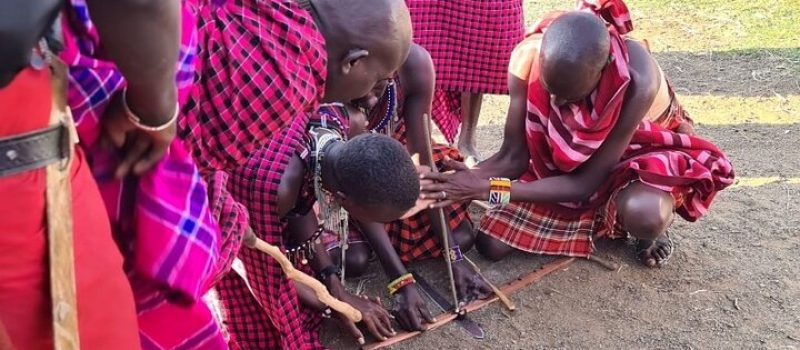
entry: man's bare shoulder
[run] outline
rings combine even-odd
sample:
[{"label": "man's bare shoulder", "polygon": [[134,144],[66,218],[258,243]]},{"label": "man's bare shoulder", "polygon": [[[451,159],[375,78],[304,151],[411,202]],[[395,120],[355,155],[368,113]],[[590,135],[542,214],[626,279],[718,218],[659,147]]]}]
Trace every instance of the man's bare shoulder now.
[{"label": "man's bare shoulder", "polygon": [[645,45],[637,40],[624,40],[628,48],[629,60],[629,69],[632,81],[632,87],[642,96],[654,98],[658,90],[660,79],[659,71],[657,63]]},{"label": "man's bare shoulder", "polygon": [[533,65],[539,53],[542,38],[542,34],[534,34],[527,37],[515,47],[515,48],[512,52],[509,64],[509,74],[523,80],[527,80]]}]

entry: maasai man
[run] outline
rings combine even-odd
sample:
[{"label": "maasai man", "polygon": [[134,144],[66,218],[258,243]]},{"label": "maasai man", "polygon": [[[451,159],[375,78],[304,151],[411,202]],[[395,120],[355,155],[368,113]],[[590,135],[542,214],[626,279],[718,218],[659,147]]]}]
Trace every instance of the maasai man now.
[{"label": "maasai man", "polygon": [[[437,144],[433,150],[433,159],[429,158],[428,146],[430,135],[425,133],[424,114],[429,114],[434,93],[435,74],[432,60],[426,50],[418,45],[412,44],[409,56],[392,81],[378,87],[367,97],[355,102],[361,109],[368,111],[366,120],[362,121],[362,113],[347,112],[350,118],[352,136],[367,131],[390,135],[404,143],[410,154],[419,154],[420,164],[430,167],[435,166],[441,171],[449,170],[444,165],[445,158],[462,160],[457,149]],[[395,280],[408,273],[405,264],[414,261],[441,256],[441,228],[437,210],[429,210],[406,219],[394,221],[385,225],[380,223],[358,221],[358,227],[354,227],[349,238],[346,267],[349,276],[356,276],[366,270],[373,250],[377,255],[390,281]],[[423,330],[425,321],[432,321],[424,300],[414,284],[409,284],[395,292],[394,313],[400,325],[409,330]],[[445,211],[448,225],[446,229],[452,248],[459,256],[472,248],[475,238],[467,210],[467,204],[456,204]],[[460,260],[453,263],[453,269],[458,295],[465,302],[488,295],[490,289],[466,262]],[[327,234],[324,238],[328,249],[334,249],[332,256],[338,257],[339,238]]]},{"label": "maasai man", "polygon": [[[278,190],[278,215],[286,221],[285,239],[287,255],[297,268],[319,277],[327,286],[333,296],[367,312],[363,313],[364,323],[376,338],[383,340],[394,335],[389,315],[378,302],[352,295],[345,290],[340,280],[341,272],[333,263],[320,239],[324,230],[339,230],[346,226],[347,214],[340,211],[345,208],[353,217],[368,221],[386,222],[398,218],[414,205],[419,194],[419,179],[412,161],[402,144],[384,135],[363,135],[344,143],[346,124],[324,118],[311,120],[308,135],[304,136],[281,178]],[[316,340],[323,308],[313,292],[301,285],[295,285],[300,301],[307,307],[300,309],[304,325]],[[245,184],[245,188],[259,187],[258,183],[264,179],[250,175],[243,178],[238,177],[256,172],[267,163],[260,161],[259,156],[267,152],[261,150],[239,171],[235,172],[231,182]],[[269,319],[251,318],[244,329],[242,323],[230,322],[230,329],[239,343],[245,342],[248,329],[268,326]],[[230,288],[220,288],[220,300],[235,300],[228,308],[242,307],[242,297],[232,298]],[[353,323],[343,319],[346,329],[363,345],[364,337]],[[242,194],[242,203],[252,203],[259,197],[258,193]],[[313,207],[316,202],[321,207],[321,221],[317,220]],[[250,216],[257,220],[259,213],[255,210]],[[257,321],[267,321],[260,326]],[[233,189],[238,198],[239,192]]]},{"label": "maasai man", "polygon": [[475,132],[481,108],[483,94],[508,94],[506,75],[510,54],[515,46],[524,38],[523,4],[521,0],[405,0],[410,10],[414,31],[414,41],[429,51],[436,69],[436,92],[433,102],[432,115],[448,142],[453,143],[461,125],[458,148],[471,165],[480,157],[475,142]]},{"label": "maasai man", "polygon": [[673,253],[673,246],[667,232],[677,212],[686,220],[695,221],[706,213],[717,192],[733,183],[733,169],[725,155],[713,144],[694,135],[686,112],[681,108],[657,63],[642,43],[624,36],[633,28],[628,10],[621,0],[579,2],[579,11],[554,14],[534,27],[531,34],[514,52],[510,72],[511,101],[503,145],[499,152],[470,171],[462,171],[452,175],[429,174],[424,176],[444,183],[425,186],[426,196],[453,200],[484,199],[498,205],[481,219],[478,249],[492,259],[500,259],[514,248],[534,253],[588,257],[593,253],[593,239],[600,237],[619,238],[630,236],[637,239],[637,255],[647,267],[664,265]]},{"label": "maasai man", "polygon": [[[253,319],[263,319],[268,326],[232,336],[232,345],[250,349],[304,349],[321,347],[311,327],[305,327],[294,286],[288,282],[276,261],[261,253],[246,249],[239,253],[240,242],[250,226],[259,238],[282,248],[286,223],[277,213],[278,188],[280,180],[312,113],[316,111],[321,102],[349,101],[364,96],[380,81],[390,78],[406,58],[411,38],[410,22],[407,9],[402,2],[387,0],[298,1],[260,0],[217,1],[193,0],[198,11],[200,74],[184,111],[186,117],[180,121],[180,130],[211,187],[211,198],[225,238],[222,246],[223,262],[220,267],[223,279],[218,289],[228,289],[227,305],[238,303],[244,307],[227,309],[228,322],[241,324],[231,329],[244,329]],[[227,184],[229,174],[245,163],[254,152],[263,148],[267,150],[259,157],[264,163],[250,177],[260,179],[258,188],[248,188],[236,183]],[[243,262],[248,284],[236,273],[228,272],[236,254]],[[254,201],[242,202],[245,193],[259,195]],[[252,306],[247,298],[252,293],[259,304]],[[251,222],[247,216],[258,213]],[[232,197],[229,188],[235,189]]]},{"label": "maasai man", "polygon": [[[186,346],[196,349],[227,349],[219,327],[202,297],[210,289],[210,280],[216,272],[220,239],[218,227],[212,218],[204,183],[191,157],[180,140],[158,139],[158,147],[151,147],[138,136],[127,134],[111,134],[113,144],[129,151],[126,157],[120,157],[102,141],[103,127],[107,129],[121,122],[130,127],[129,119],[139,112],[135,89],[101,48],[114,37],[97,35],[94,17],[83,0],[72,0],[64,14],[63,32],[65,48],[61,56],[68,65],[70,86],[68,99],[80,138],[111,219],[112,229],[127,261],[126,270],[136,299],[142,345],[146,349],[169,349]],[[185,103],[193,78],[196,49],[195,18],[177,2],[170,5],[183,16],[178,23],[181,41],[170,41],[179,50],[173,70],[178,89],[164,93],[164,99],[177,93],[178,102]],[[161,152],[146,155],[140,163],[157,162],[151,170],[135,162],[139,153],[150,148]],[[166,131],[175,134],[175,124],[173,119]],[[177,115],[176,106],[172,105],[172,114]],[[161,149],[161,142],[166,142],[166,149]],[[97,26],[114,24],[98,22]]]},{"label": "maasai man", "polygon": [[[6,200],[0,201],[0,288],[0,322],[5,326],[13,346],[18,349],[53,349],[46,225],[45,166],[63,160],[75,139],[70,120],[61,120],[61,126],[49,127],[51,113],[61,112],[64,91],[52,79],[66,80],[65,76],[57,77],[59,65],[49,47],[56,48],[55,40],[42,40],[61,8],[60,1],[4,1],[0,6],[0,113],[0,146],[3,156],[0,162],[0,191]],[[141,349],[146,344],[140,344],[133,296],[122,267],[123,260],[113,239],[108,217],[101,214],[105,209],[82,148],[78,147],[72,153],[70,175],[77,306],[80,346],[86,349]],[[104,1],[89,1],[97,27],[106,40],[105,51],[115,57],[123,75],[129,78],[132,108],[139,112],[141,125],[160,126],[175,113],[175,60],[177,56],[180,18],[177,3],[164,1],[118,1],[110,5]],[[132,155],[131,160],[142,172],[161,158],[159,154],[171,141],[174,130],[145,132],[121,123],[107,126],[110,133],[131,132],[140,142],[154,145],[146,152]],[[129,45],[141,35],[149,38],[145,46]]]}]

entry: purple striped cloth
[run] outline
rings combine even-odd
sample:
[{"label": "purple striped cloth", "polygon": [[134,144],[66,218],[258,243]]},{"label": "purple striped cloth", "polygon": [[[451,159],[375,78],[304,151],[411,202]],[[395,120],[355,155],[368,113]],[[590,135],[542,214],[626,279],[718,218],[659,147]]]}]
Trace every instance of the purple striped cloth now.
[{"label": "purple striped cloth", "polygon": [[[152,169],[140,177],[129,177],[121,181],[114,178],[113,174],[119,159],[115,151],[100,147],[101,126],[100,121],[111,98],[125,87],[124,79],[113,63],[101,57],[98,36],[84,0],[71,0],[71,8],[66,11],[63,28],[65,47],[61,57],[69,67],[69,85],[68,102],[72,110],[79,135],[110,216],[115,237],[126,259],[125,266],[136,298],[142,344],[145,349],[169,349],[182,348],[203,349],[226,349],[218,327],[202,298],[211,285],[219,257],[220,231],[211,214],[206,187],[190,154],[178,138],[172,143],[166,156]],[[181,46],[176,79],[179,87],[179,100],[183,104],[193,81],[197,42],[194,15],[184,7]]]}]

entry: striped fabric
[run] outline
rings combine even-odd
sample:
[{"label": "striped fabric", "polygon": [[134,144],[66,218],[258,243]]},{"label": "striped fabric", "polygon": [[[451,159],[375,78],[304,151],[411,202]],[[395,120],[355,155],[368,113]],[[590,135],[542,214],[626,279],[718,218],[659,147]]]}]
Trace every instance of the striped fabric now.
[{"label": "striped fabric", "polygon": [[[99,39],[84,0],[73,0],[65,15],[64,30],[65,48],[61,56],[69,67],[69,87],[68,102],[73,112],[82,146],[85,150],[111,219],[113,230],[126,258],[126,268],[136,298],[142,344],[145,349],[172,349],[186,347],[197,349],[221,349],[226,347],[218,328],[201,297],[207,291],[218,261],[219,228],[210,213],[206,189],[197,168],[180,140],[175,139],[163,160],[141,177],[116,180],[113,175],[119,160],[115,153],[100,146],[101,118],[111,98],[125,87],[124,79],[113,63],[102,58],[99,52]],[[194,19],[190,12],[184,9],[182,44],[177,77],[181,100],[185,98],[193,77],[194,48],[195,44]]]},{"label": "striped fabric", "polygon": [[[642,121],[635,133],[631,142],[606,182],[586,201],[575,203],[546,204],[534,203],[514,203],[489,211],[481,221],[480,230],[519,249],[544,254],[587,256],[592,253],[592,236],[620,237],[614,199],[619,190],[634,180],[671,193],[676,200],[676,210],[685,220],[694,221],[706,213],[717,192],[732,184],[734,176],[732,166],[723,152],[710,142],[695,136],[675,132],[679,121],[689,119],[670,90],[671,107],[655,121]],[[526,123],[531,162],[521,181],[530,181],[569,173],[579,167],[595,153],[617,122],[630,79],[628,64],[627,47],[622,36],[633,28],[625,4],[619,0],[580,1],[578,9],[595,13],[605,19],[611,36],[613,63],[607,67],[589,103],[571,104],[555,109],[550,101],[550,96],[540,82],[538,68],[535,62],[528,82],[528,115]],[[545,30],[557,14],[539,23],[530,34],[535,35]]]}]

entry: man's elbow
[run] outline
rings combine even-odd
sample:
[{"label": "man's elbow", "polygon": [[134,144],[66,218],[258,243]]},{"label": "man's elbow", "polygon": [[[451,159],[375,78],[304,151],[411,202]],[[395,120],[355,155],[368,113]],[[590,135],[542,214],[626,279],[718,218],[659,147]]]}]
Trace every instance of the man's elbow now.
[{"label": "man's elbow", "polygon": [[573,197],[571,201],[577,202],[581,202],[588,201],[594,194],[597,190],[600,184],[591,183],[593,182],[583,180],[579,180],[573,188]]}]

